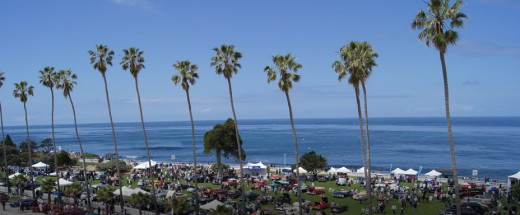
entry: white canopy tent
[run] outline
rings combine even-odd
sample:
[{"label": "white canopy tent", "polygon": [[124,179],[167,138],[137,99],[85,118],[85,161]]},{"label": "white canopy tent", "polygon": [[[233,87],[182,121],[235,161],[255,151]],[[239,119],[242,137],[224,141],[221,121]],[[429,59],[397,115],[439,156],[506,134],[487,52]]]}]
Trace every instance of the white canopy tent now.
[{"label": "white canopy tent", "polygon": [[338,171],[336,172],[341,173],[349,173],[353,172],[349,169],[345,167],[342,167],[336,170]]},{"label": "white canopy tent", "polygon": [[[208,211],[212,210],[216,210],[216,208],[220,205],[225,205],[225,204],[217,200],[214,200],[206,204],[200,206],[200,210],[201,209]],[[227,205],[226,207],[232,207],[228,205]]]},{"label": "white canopy tent", "polygon": [[520,183],[520,170],[519,172],[513,175],[509,176],[508,177],[508,184],[509,186],[513,185],[517,183]]},{"label": "white canopy tent", "polygon": [[435,170],[431,170],[430,172],[424,174],[428,177],[437,177],[443,174]]},{"label": "white canopy tent", "polygon": [[47,168],[48,166],[48,165],[42,162],[38,162],[38,163],[32,165],[32,167],[37,168]]},{"label": "white canopy tent", "polygon": [[266,176],[268,174],[267,170],[267,166],[262,163],[263,162],[253,163],[249,162],[245,165],[244,172],[244,173],[253,175],[254,174],[262,175]]},{"label": "white canopy tent", "polygon": [[[298,168],[300,174],[305,174],[309,172],[301,167]],[[296,173],[296,169],[292,171],[294,172],[295,173]]]},{"label": "white canopy tent", "polygon": [[332,174],[336,174],[337,173],[337,169],[333,167],[331,167],[327,172],[327,173]]},{"label": "white canopy tent", "polygon": [[60,186],[68,186],[73,184],[73,182],[71,182],[65,179],[61,178],[60,177],[59,182]]},{"label": "white canopy tent", "polygon": [[399,168],[397,168],[395,169],[390,172],[396,175],[404,175],[406,171],[403,170]]},{"label": "white canopy tent", "polygon": [[403,173],[406,175],[416,175],[418,172],[414,170],[411,168],[407,170]]},{"label": "white canopy tent", "polygon": [[[135,194],[135,190],[132,189],[128,187],[124,186],[122,188],[122,195],[125,196],[131,196],[134,192]],[[114,195],[118,195],[120,194],[119,189],[116,189],[113,193]]]},{"label": "white canopy tent", "polygon": [[[146,169],[150,168],[149,163],[148,161],[141,163],[138,165],[132,168],[135,169]],[[154,166],[158,163],[152,160],[151,161],[151,165]]]},{"label": "white canopy tent", "polygon": [[21,173],[17,173],[19,172],[15,173],[11,175],[7,176],[10,178],[8,179],[13,179],[15,177],[19,175],[21,175]]},{"label": "white canopy tent", "polygon": [[138,187],[132,190],[134,190],[134,193],[137,193],[150,194],[150,193],[144,190],[143,190]]},{"label": "white canopy tent", "polygon": [[361,168],[356,170],[356,173],[364,173],[365,168],[363,167]]}]

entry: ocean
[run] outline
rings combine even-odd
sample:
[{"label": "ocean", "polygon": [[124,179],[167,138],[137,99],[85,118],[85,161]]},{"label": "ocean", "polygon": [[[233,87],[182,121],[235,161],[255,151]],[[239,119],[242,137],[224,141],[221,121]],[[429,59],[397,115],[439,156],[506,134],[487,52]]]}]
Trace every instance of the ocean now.
[{"label": "ocean", "polygon": [[[434,169],[452,166],[445,118],[435,117],[398,118],[369,118],[370,128],[372,168],[377,171],[389,171],[391,167],[405,169],[412,168],[417,170],[422,166],[422,174]],[[520,117],[453,117],[452,122],[459,175],[464,176],[471,176],[473,170],[478,170],[478,177],[488,177],[503,180],[520,170]],[[358,121],[356,117],[343,119],[295,119],[300,155],[313,150],[317,153],[327,158],[329,166],[356,168],[362,167]],[[290,165],[295,162],[293,138],[289,119],[274,119],[246,120],[238,119],[240,133],[244,142],[243,147],[246,153],[246,162],[261,162],[265,164]],[[152,159],[158,161],[192,162],[191,129],[188,121],[177,122],[147,122],[146,126]],[[120,156],[135,160],[146,160],[146,155],[140,121],[133,123],[116,123],[115,128]],[[81,138],[85,151],[101,155],[114,152],[110,124],[82,124],[78,125]],[[195,121],[197,162],[215,162],[215,153],[203,154],[203,135],[217,123],[222,123],[226,120]],[[79,151],[73,125],[56,125],[56,144],[65,150]],[[45,138],[51,137],[51,126],[30,126],[31,138],[38,143]],[[25,126],[7,126],[6,131],[16,144],[25,140]],[[226,163],[236,163],[233,158]],[[171,159],[174,154],[175,160]]]}]

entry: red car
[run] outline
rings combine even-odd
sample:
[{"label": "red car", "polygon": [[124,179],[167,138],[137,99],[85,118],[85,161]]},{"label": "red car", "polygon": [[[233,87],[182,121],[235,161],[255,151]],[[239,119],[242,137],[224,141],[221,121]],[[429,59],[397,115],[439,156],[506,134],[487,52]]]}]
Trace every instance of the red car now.
[{"label": "red car", "polygon": [[260,181],[259,181],[251,185],[251,189],[258,189],[267,185],[268,184],[267,181],[262,181],[264,180]]},{"label": "red car", "polygon": [[307,194],[314,195],[318,194],[322,194],[325,193],[325,189],[326,188],[322,187],[309,186],[307,190]]},{"label": "red car", "polygon": [[322,197],[322,200],[319,202],[314,202],[316,203],[312,206],[310,207],[314,210],[323,210],[329,208],[330,204],[329,206],[328,198],[326,197]]},{"label": "red car", "polygon": [[226,181],[225,181],[221,183],[225,186],[234,186],[234,187],[238,186],[238,180],[233,178],[231,178]]}]

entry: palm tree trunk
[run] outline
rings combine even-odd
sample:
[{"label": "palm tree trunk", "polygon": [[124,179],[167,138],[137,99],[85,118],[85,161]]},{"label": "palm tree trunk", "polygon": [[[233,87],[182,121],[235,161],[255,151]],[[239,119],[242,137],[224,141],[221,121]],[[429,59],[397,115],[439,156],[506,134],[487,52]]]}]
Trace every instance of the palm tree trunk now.
[{"label": "palm tree trunk", "polygon": [[152,201],[154,205],[154,209],[156,214],[159,214],[157,206],[156,197],[155,187],[154,182],[154,169],[152,165],[151,164],[151,160],[147,139],[147,135],[145,127],[143,115],[141,102],[138,84],[138,80],[137,77],[134,77],[139,106],[140,116],[141,119],[145,145],[148,159],[148,163],[150,168],[150,174],[152,189]]},{"label": "palm tree trunk", "polygon": [[[358,113],[359,124],[360,130],[361,150],[362,152],[362,160],[364,169],[365,181],[365,182],[368,189],[368,183],[370,183],[370,178],[368,178],[367,166],[367,162],[365,146],[365,141],[363,125],[363,119],[361,109],[360,100],[359,96],[360,98],[359,86],[355,87],[356,98]],[[372,199],[368,198],[369,203],[368,208],[368,214],[370,215],[372,212],[371,204],[371,200]],[[368,190],[367,193],[368,195]]]},{"label": "palm tree trunk", "polygon": [[8,167],[6,150],[5,145],[5,138],[3,120],[3,115],[1,103],[0,104],[0,120],[2,132],[2,143],[4,159],[4,165],[5,175],[6,185],[8,189],[8,193],[10,193],[10,188],[9,179],[8,175],[9,175]]},{"label": "palm tree trunk", "polygon": [[291,124],[294,142],[295,148],[295,159],[296,175],[297,190],[297,194],[299,206],[298,209],[300,215],[304,214],[303,213],[302,208],[301,187],[301,186],[299,182],[299,175],[300,177],[299,170],[299,164],[298,143],[296,134],[296,130],[294,124],[292,109],[292,108],[288,91],[284,91],[286,96],[289,110]]},{"label": "palm tree trunk", "polygon": [[222,172],[221,155],[221,149],[215,149],[216,153],[217,167],[217,178],[220,178],[222,176]]},{"label": "palm tree trunk", "polygon": [[[58,173],[57,152],[58,154],[55,142],[55,136],[54,117],[54,96],[53,89],[52,87],[50,88],[51,92],[52,101],[51,116],[51,121],[52,135],[52,139],[54,151],[54,160],[55,166],[54,164],[56,176],[56,180],[58,192],[58,207],[61,208],[61,195],[59,195],[60,187],[59,179],[60,177]],[[50,204],[50,199],[49,201],[49,206]],[[50,193],[49,196],[50,198]]]},{"label": "palm tree trunk", "polygon": [[370,183],[367,184],[367,191],[368,201],[369,205],[372,205],[372,197],[371,193],[372,189],[371,180],[371,163],[370,142],[369,132],[368,115],[368,109],[367,98],[365,82],[363,80],[361,83],[363,91],[364,97],[364,109],[365,113],[366,139],[366,149],[367,158],[366,156],[367,162],[367,170],[368,178]]},{"label": "palm tree trunk", "polygon": [[87,205],[88,211],[91,211],[90,191],[89,186],[89,180],[87,177],[87,171],[85,157],[84,152],[80,138],[77,126],[77,122],[75,108],[72,99],[71,95],[69,93],[68,97],[72,108],[74,119],[74,125],[77,138],[79,146],[80,146],[80,151],[83,162],[83,175],[85,180],[87,193]]},{"label": "palm tree trunk", "polygon": [[[33,176],[32,157],[32,150],[30,140],[29,128],[28,123],[28,117],[26,105],[26,102],[24,102],[25,119],[26,123],[26,127],[27,137],[26,141],[27,145],[29,151],[28,152],[29,159],[28,163],[30,171],[30,178],[31,188],[33,188],[32,184],[34,183],[33,180]],[[35,193],[34,189],[31,189],[33,199],[36,199]]]},{"label": "palm tree trunk", "polygon": [[195,214],[197,215],[199,214],[199,210],[198,191],[198,184],[197,179],[198,181],[197,168],[196,170],[197,165],[196,154],[195,135],[194,123],[192,113],[191,103],[189,95],[189,88],[188,88],[184,91],[186,91],[187,100],[189,109],[190,118],[192,135],[192,139],[193,157],[194,165],[195,187],[195,191],[194,195],[195,201]]},{"label": "palm tree trunk", "polygon": [[230,100],[233,116],[234,117],[235,129],[237,145],[240,169],[240,175],[239,173],[240,183],[242,188],[241,197],[242,198],[241,207],[242,212],[245,212],[245,201],[246,203],[245,194],[245,186],[243,178],[243,163],[242,148],[241,148],[239,132],[237,119],[236,114],[234,107],[234,103],[233,99],[232,88],[230,80],[230,78],[227,78],[229,92],[230,96]]},{"label": "palm tree trunk", "polygon": [[[116,163],[116,168],[117,174],[119,178],[119,191],[120,195],[118,196],[123,196],[122,191],[122,181],[120,168],[118,151],[114,125],[111,110],[111,108],[109,96],[107,83],[105,73],[102,73],[102,75],[104,83],[106,96],[110,121],[114,146]],[[121,211],[123,211],[124,207],[124,202],[123,198],[120,198],[120,203]]]},{"label": "palm tree trunk", "polygon": [[457,207],[457,214],[461,214],[460,208],[459,205],[460,201],[460,197],[458,185],[458,173],[456,159],[455,149],[455,145],[453,139],[453,135],[451,125],[451,121],[449,101],[448,75],[447,72],[445,60],[443,52],[440,52],[440,57],[442,66],[443,74],[444,89],[445,103],[446,118],[448,131],[449,140],[450,144],[450,148],[452,163],[453,172],[454,186],[456,196],[455,200],[455,204]]}]

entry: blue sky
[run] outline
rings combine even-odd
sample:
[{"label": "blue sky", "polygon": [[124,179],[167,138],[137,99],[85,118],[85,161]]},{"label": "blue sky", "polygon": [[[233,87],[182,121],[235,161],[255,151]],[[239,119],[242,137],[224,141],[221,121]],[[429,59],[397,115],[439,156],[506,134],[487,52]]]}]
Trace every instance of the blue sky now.
[{"label": "blue sky", "polygon": [[[441,70],[438,52],[417,39],[418,32],[411,30],[410,23],[417,11],[425,6],[423,1],[186,1],[117,0],[57,1],[1,1],[0,6],[0,69],[7,78],[0,92],[5,125],[22,125],[24,118],[22,104],[12,96],[13,83],[25,80],[35,87],[35,96],[28,100],[29,120],[31,124],[50,124],[50,91],[38,83],[38,71],[47,65],[61,69],[72,69],[79,77],[78,84],[73,92],[79,123],[108,122],[108,118],[101,75],[90,66],[87,52],[101,42],[116,51],[115,65],[106,71],[115,122],[139,121],[134,82],[128,71],[123,71],[119,63],[123,49],[134,46],[143,50],[146,63],[139,76],[145,121],[182,121],[189,120],[185,95],[180,86],[174,86],[169,78],[174,74],[172,64],[185,58],[198,65],[200,78],[191,91],[195,120],[223,119],[231,117],[227,85],[224,78],[215,74],[209,63],[214,53],[211,49],[224,43],[235,44],[237,50],[243,53],[242,68],[232,80],[238,119],[288,118],[288,112],[285,97],[275,84],[267,84],[264,67],[271,64],[271,55],[292,53],[303,66],[299,72],[302,77],[291,92],[295,118],[336,117],[357,117],[353,87],[337,81],[337,75],[331,68],[331,63],[338,58],[337,53],[340,47],[353,40],[369,41],[379,56],[373,75],[368,82],[369,112],[372,117],[419,116],[444,116],[444,105]],[[518,72],[520,55],[520,29],[516,27],[520,18],[520,2],[512,0],[469,0],[462,9],[469,16],[464,29],[459,30],[460,40],[456,46],[450,47],[446,56],[451,96],[452,116],[520,116],[520,76]],[[72,124],[72,115],[69,104],[61,95],[56,93],[56,123]]]}]

